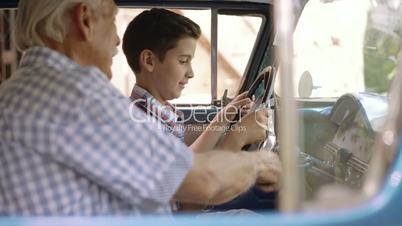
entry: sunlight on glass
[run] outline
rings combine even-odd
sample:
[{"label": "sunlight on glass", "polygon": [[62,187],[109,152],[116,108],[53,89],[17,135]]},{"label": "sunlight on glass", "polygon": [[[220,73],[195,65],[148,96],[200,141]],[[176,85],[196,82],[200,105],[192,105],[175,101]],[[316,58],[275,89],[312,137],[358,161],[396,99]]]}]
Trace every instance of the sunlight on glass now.
[{"label": "sunlight on glass", "polygon": [[[236,93],[245,70],[252,51],[262,22],[262,18],[251,16],[236,16],[218,15],[218,98],[221,97],[225,89],[228,89],[228,96],[233,97]],[[207,9],[199,10],[187,10],[173,9],[173,11],[184,15],[199,24],[202,31],[202,35],[198,42],[194,58],[192,64],[195,75],[189,82],[188,86],[183,91],[181,97],[172,101],[172,103],[179,104],[211,104],[211,43],[210,39],[211,27],[211,10]],[[117,88],[126,96],[130,95],[135,82],[135,77],[128,65],[120,44],[118,54],[113,58],[114,62],[112,66],[113,75],[112,83]],[[127,26],[131,20],[145,9],[139,9],[135,8],[127,9],[120,9],[116,19],[119,36],[122,37]]]},{"label": "sunlight on glass", "polygon": [[294,34],[295,74],[295,84],[297,85],[303,73],[310,73],[313,83],[311,97],[336,97],[348,92],[353,92],[364,91],[364,58],[363,53],[365,32],[366,28],[368,7],[370,2],[366,0],[337,1],[326,3],[320,0],[312,0],[307,3],[301,16]]}]

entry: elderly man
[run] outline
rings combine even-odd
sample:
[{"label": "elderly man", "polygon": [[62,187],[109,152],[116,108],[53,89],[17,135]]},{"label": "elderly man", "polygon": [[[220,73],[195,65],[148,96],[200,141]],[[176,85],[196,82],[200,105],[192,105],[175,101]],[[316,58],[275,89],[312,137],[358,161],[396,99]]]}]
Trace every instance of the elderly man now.
[{"label": "elderly man", "polygon": [[[268,189],[276,187],[280,172],[278,159],[275,155],[263,152],[236,153],[223,151],[194,154],[183,144],[172,136],[167,136],[160,130],[154,130],[152,122],[134,122],[130,116],[145,117],[137,108],[130,111],[130,100],[119,93],[109,82],[112,75],[110,68],[119,40],[114,22],[117,8],[113,0],[20,0],[16,22],[16,42],[20,50],[24,52],[19,68],[12,77],[0,87],[0,215],[137,215],[149,213],[170,213],[169,201],[174,197],[180,200],[200,200],[211,203],[219,203],[233,198],[255,183],[260,184]],[[201,192],[194,188],[205,186]]]}]

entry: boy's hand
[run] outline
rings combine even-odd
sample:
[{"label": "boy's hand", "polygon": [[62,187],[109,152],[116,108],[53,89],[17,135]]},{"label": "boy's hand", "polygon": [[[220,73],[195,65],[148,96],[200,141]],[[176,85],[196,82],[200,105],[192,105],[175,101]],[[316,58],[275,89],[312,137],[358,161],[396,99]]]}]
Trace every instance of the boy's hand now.
[{"label": "boy's hand", "polygon": [[239,111],[243,114],[249,113],[248,112],[252,103],[251,99],[247,97],[247,92],[243,92],[237,96],[226,106],[216,115],[214,120],[219,122],[223,122],[227,123],[232,122]]},{"label": "boy's hand", "polygon": [[247,113],[247,115],[240,119],[240,121],[236,123],[228,133],[228,136],[232,136],[232,139],[237,139],[241,141],[242,146],[264,140],[267,134],[266,127],[261,125],[268,125],[268,109],[262,109],[256,112]]}]

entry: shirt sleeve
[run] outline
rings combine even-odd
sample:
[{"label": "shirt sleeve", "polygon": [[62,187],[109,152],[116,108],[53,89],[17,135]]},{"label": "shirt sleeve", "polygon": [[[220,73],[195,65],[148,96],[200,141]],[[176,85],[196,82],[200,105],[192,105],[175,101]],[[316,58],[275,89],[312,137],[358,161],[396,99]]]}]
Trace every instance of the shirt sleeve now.
[{"label": "shirt sleeve", "polygon": [[70,114],[65,115],[64,119],[52,120],[53,122],[37,120],[35,124],[38,136],[31,140],[40,141],[31,145],[36,146],[36,150],[41,154],[60,163],[74,170],[105,189],[114,195],[134,205],[151,203],[164,204],[168,203],[178,188],[191,167],[192,161],[192,152],[179,140],[173,136],[165,133],[160,128],[160,124],[153,122],[135,106],[130,104],[129,100],[118,95],[111,96],[105,92],[105,95],[87,98],[76,106],[71,106]]}]

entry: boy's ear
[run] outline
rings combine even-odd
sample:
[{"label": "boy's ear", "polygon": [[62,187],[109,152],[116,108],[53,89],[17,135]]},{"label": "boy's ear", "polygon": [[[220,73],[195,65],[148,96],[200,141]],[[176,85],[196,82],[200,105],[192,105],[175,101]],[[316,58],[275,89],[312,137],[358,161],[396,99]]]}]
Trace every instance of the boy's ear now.
[{"label": "boy's ear", "polygon": [[155,66],[155,62],[154,61],[156,56],[152,51],[148,49],[144,49],[140,54],[139,61],[140,61],[140,65],[142,69],[147,71],[148,72],[153,72]]}]

